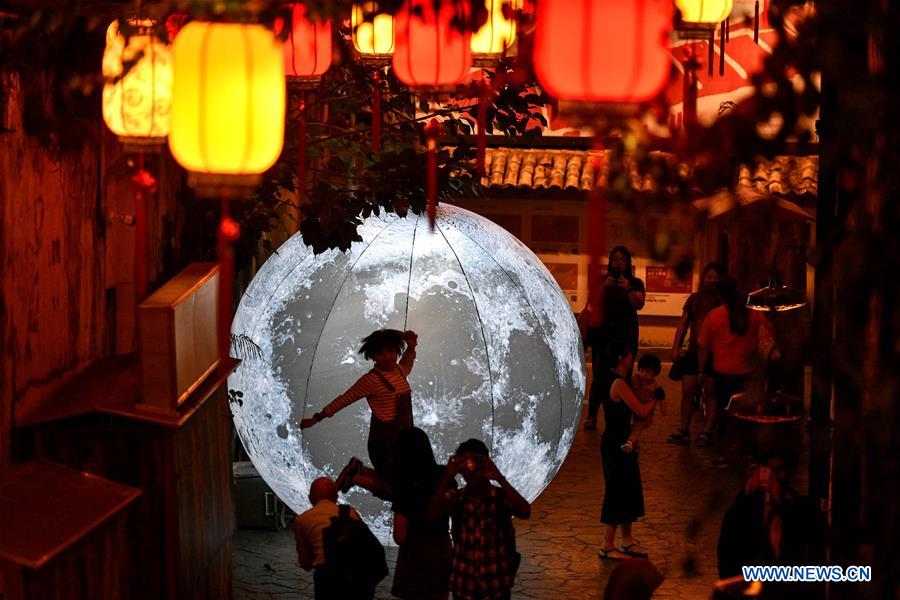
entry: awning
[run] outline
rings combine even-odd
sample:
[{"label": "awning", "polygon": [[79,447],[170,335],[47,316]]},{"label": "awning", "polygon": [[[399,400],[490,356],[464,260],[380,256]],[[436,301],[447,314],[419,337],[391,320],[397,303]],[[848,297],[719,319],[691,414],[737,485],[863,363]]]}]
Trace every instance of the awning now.
[{"label": "awning", "polygon": [[742,187],[735,193],[728,191],[723,191],[711,196],[699,199],[693,202],[694,207],[701,211],[705,212],[710,219],[721,219],[740,218],[744,220],[768,220],[780,222],[809,222],[815,220],[810,214],[797,204],[784,198]]}]

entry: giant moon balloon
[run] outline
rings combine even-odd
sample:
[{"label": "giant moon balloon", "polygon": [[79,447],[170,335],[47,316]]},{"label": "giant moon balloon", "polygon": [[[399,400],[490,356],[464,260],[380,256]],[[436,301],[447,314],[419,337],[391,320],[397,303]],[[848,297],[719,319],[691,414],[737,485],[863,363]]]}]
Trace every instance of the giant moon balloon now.
[{"label": "giant moon balloon", "polygon": [[[259,474],[295,512],[307,510],[309,485],[317,476],[335,477],[353,455],[368,463],[366,446],[370,411],[364,399],[305,431],[299,429],[300,420],[317,412],[373,366],[357,353],[362,337],[379,328],[412,329],[419,334],[417,360],[410,376],[415,424],[428,432],[438,461],[446,461],[460,442],[472,437],[484,440],[500,470],[523,496],[533,501],[556,474],[572,443],[584,395],[584,361],[579,332],[568,301],[547,269],[527,247],[494,223],[460,208],[442,205],[434,232],[425,218],[388,215],[368,218],[358,230],[363,239],[346,252],[330,251],[316,256],[297,233],[264,263],[241,300],[233,324],[232,333],[249,337],[262,351],[247,355],[228,385],[244,395],[231,404],[236,429]],[[355,487],[345,500],[357,508],[382,541],[390,540],[391,506]]]}]

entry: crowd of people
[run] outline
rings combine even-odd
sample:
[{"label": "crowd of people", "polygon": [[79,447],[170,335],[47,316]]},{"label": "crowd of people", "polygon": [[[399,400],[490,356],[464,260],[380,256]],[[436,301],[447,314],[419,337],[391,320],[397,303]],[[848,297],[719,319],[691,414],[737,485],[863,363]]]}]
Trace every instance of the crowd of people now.
[{"label": "crowd of people", "polygon": [[[336,479],[321,478],[313,482],[308,496],[312,507],[295,519],[298,560],[303,569],[314,570],[316,598],[369,599],[387,573],[383,549],[352,508],[338,504],[338,495],[356,485],[393,504],[393,538],[399,547],[391,593],[400,598],[435,599],[509,599],[520,560],[511,518],[528,519],[531,508],[493,463],[487,446],[477,438],[463,441],[445,466],[436,461],[427,433],[414,426],[408,377],[415,363],[417,340],[415,332],[384,329],[364,337],[360,351],[374,366],[345,392],[301,424],[302,429],[312,427],[364,397],[372,411],[367,448],[371,468],[354,456]],[[591,350],[593,371],[585,429],[596,430],[599,410],[603,409],[604,425],[599,447],[605,489],[599,518],[605,527],[598,558],[623,562],[610,579],[606,597],[649,597],[662,580],[633,536],[632,525],[645,513],[639,459],[642,434],[651,426],[656,409],[666,415],[666,397],[659,380],[663,372],[661,360],[651,352],[638,357],[639,328],[637,314],[645,302],[645,284],[635,276],[630,251],[619,245],[610,253],[608,267],[578,320],[586,347]],[[673,342],[669,377],[681,382],[680,427],[667,439],[671,444],[690,445],[692,420],[698,407],[704,411],[703,428],[692,441],[696,447],[714,447],[713,465],[724,465],[729,458],[728,401],[744,388],[761,361],[778,359],[772,327],[761,313],[747,309],[735,282],[719,263],[709,263],[701,273],[699,290],[688,297]],[[719,575],[730,578],[743,564],[811,557],[814,524],[801,496],[789,487],[790,460],[772,455],[760,462],[724,519],[719,547]],[[621,596],[627,582],[638,581],[647,594]]]}]

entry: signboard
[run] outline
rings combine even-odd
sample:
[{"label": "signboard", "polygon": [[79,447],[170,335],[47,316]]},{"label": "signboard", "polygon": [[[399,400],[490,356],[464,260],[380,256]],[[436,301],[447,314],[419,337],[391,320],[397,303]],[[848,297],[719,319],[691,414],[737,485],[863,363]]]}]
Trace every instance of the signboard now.
[{"label": "signboard", "polygon": [[673,268],[664,266],[646,266],[644,275],[646,290],[645,307],[638,313],[642,315],[663,316],[680,316],[685,302],[692,291],[692,275],[682,279],[677,276]]}]

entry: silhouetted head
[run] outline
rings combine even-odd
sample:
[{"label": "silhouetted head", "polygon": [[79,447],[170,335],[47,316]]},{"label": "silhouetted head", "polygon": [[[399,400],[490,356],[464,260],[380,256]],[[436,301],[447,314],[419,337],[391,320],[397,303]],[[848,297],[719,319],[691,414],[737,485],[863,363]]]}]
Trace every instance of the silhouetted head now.
[{"label": "silhouetted head", "polygon": [[700,278],[700,291],[716,291],[717,285],[721,279],[727,275],[725,268],[721,263],[715,262],[710,262],[702,270]]},{"label": "silhouetted head", "polygon": [[338,491],[334,482],[330,479],[326,477],[321,477],[314,480],[310,488],[309,497],[310,502],[314,506],[322,500],[330,500],[336,503],[338,498]]},{"label": "silhouetted head", "polygon": [[607,269],[608,274],[613,269],[625,276],[632,277],[633,273],[632,256],[629,250],[624,246],[619,245],[613,248],[609,255]]},{"label": "silhouetted head", "polygon": [[396,447],[395,483],[411,484],[415,481],[433,476],[434,471],[437,464],[435,459],[430,441],[426,433],[417,427],[408,427],[397,434]]}]

